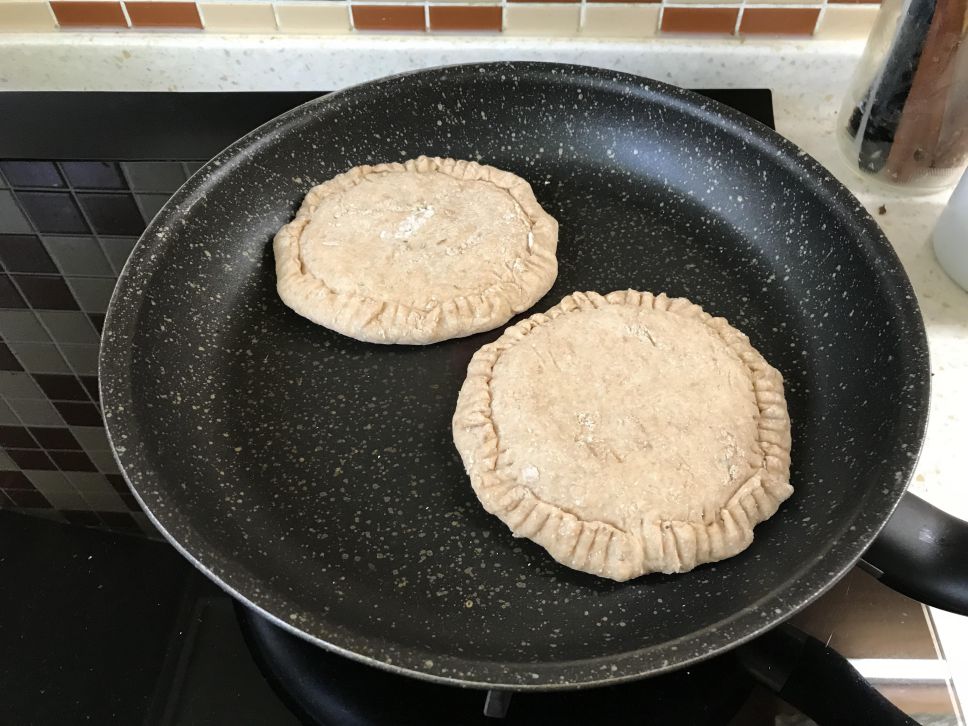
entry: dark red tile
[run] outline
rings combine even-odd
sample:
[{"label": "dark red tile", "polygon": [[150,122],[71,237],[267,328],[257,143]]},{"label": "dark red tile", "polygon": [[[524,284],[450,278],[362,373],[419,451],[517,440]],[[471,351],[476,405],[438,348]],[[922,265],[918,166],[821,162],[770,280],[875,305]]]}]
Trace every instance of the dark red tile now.
[{"label": "dark red tile", "polygon": [[51,508],[51,505],[44,495],[38,491],[7,490],[5,493],[13,502],[15,506],[26,508]]},{"label": "dark red tile", "polygon": [[0,370],[9,371],[22,371],[23,369],[19,362],[9,348],[5,343],[0,343]]},{"label": "dark red tile", "polygon": [[61,512],[70,524],[93,527],[100,526],[101,522],[96,513],[86,510],[62,510]]},{"label": "dark red tile", "polygon": [[667,33],[712,34],[733,34],[740,8],[718,7],[713,8],[701,7],[666,7],[663,12],[661,30]]},{"label": "dark red tile", "polygon": [[100,413],[97,407],[92,403],[69,402],[61,401],[55,401],[53,404],[67,424],[74,426],[104,426]]},{"label": "dark red tile", "polygon": [[44,276],[33,276],[15,275],[11,278],[16,282],[25,298],[34,309],[62,310],[79,310],[76,300],[62,277]]},{"label": "dark red tile", "polygon": [[351,10],[354,22],[354,26],[357,30],[370,31],[425,31],[425,25],[424,6],[381,6],[377,5],[367,6],[352,5]]},{"label": "dark red tile", "polygon": [[93,401],[98,402],[99,400],[99,382],[97,376],[81,376],[80,378],[81,382]]},{"label": "dark red tile", "polygon": [[785,36],[804,36],[813,34],[820,12],[820,8],[762,8],[746,7],[740,26],[740,34],[751,34]]},{"label": "dark red tile", "polygon": [[90,472],[96,472],[97,468],[84,451],[48,451],[47,454],[57,465],[63,471]]},{"label": "dark red tile", "polygon": [[112,28],[124,28],[129,27],[119,2],[111,2],[103,0],[84,1],[70,0],[51,0],[49,4],[55,15],[59,24],[63,28],[89,27]]},{"label": "dark red tile", "polygon": [[88,217],[93,228],[99,234],[117,236],[138,236],[143,232],[146,225],[131,194],[107,194],[85,193],[78,193],[78,200]]},{"label": "dark red tile", "polygon": [[48,161],[20,161],[9,160],[0,162],[0,169],[8,182],[15,188],[30,187],[56,188],[65,186],[55,163]]},{"label": "dark red tile", "polygon": [[73,375],[46,374],[34,374],[34,378],[43,391],[51,400],[68,401],[88,401],[88,396],[84,388]]},{"label": "dark red tile", "polygon": [[19,426],[0,426],[0,446],[23,449],[41,448],[33,438],[25,427]]},{"label": "dark red tile", "polygon": [[46,449],[56,449],[79,450],[83,448],[73,435],[69,429],[64,428],[30,427],[30,432],[40,445]]},{"label": "dark red tile", "polygon": [[496,6],[460,7],[434,6],[429,8],[430,20],[430,29],[434,31],[461,32],[502,32],[502,7]]},{"label": "dark red tile", "polygon": [[43,233],[60,234],[88,234],[90,230],[71,194],[67,192],[27,192],[19,191],[15,194],[24,208],[37,230]]},{"label": "dark red tile", "polygon": [[35,488],[27,477],[20,471],[0,471],[0,489],[24,489],[31,490]]},{"label": "dark red tile", "polygon": [[39,238],[32,235],[0,235],[0,260],[7,272],[46,273],[57,273],[58,271]]},{"label": "dark red tile", "polygon": [[6,449],[7,453],[10,457],[21,469],[28,470],[56,470],[57,468],[44,451],[38,450]]},{"label": "dark red tile", "polygon": [[18,309],[27,307],[26,303],[13,284],[9,276],[5,275],[0,275],[0,308],[13,308]]},{"label": "dark red tile", "polygon": [[130,493],[130,490],[125,481],[123,476],[119,474],[106,474],[105,476],[116,492],[121,494]]},{"label": "dark red tile", "polygon": [[202,24],[195,2],[166,2],[156,0],[144,1],[126,2],[126,7],[133,27],[177,28],[188,29],[202,29]]}]

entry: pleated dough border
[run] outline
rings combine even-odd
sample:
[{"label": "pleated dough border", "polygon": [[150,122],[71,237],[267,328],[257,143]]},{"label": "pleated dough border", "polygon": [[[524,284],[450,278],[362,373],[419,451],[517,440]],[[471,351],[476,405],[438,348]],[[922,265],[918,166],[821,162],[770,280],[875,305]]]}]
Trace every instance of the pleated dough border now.
[{"label": "pleated dough border", "polygon": [[[421,156],[408,161],[356,167],[312,188],[306,196],[295,218],[275,235],[273,245],[276,263],[277,291],[286,305],[310,320],[340,333],[366,342],[386,344],[427,344],[490,330],[507,322],[510,318],[534,305],[551,287],[557,275],[556,255],[558,224],[538,203],[528,182],[512,173],[474,162]],[[371,174],[415,172],[425,173],[437,171],[459,180],[487,181],[507,191],[531,221],[532,244],[530,254],[520,257],[521,270],[481,290],[472,290],[446,301],[410,305],[331,289],[322,281],[304,271],[300,256],[300,237],[322,199],[349,190]]]},{"label": "pleated dough border", "polygon": [[[481,348],[472,358],[453,416],[453,436],[474,490],[486,510],[506,523],[515,536],[527,537],[545,548],[559,562],[574,569],[621,581],[652,572],[685,572],[703,563],[718,561],[742,552],[752,542],[754,526],[773,515],[794,490],[789,483],[791,436],[781,374],[770,366],[742,333],[688,300],[628,290],[602,294],[574,292],[544,314],[536,314],[507,329],[498,340]],[[539,499],[509,467],[501,467],[500,446],[495,424],[491,417],[491,380],[494,367],[502,353],[525,339],[530,331],[559,317],[609,305],[639,306],[703,321],[743,361],[749,371],[759,413],[757,437],[763,456],[762,465],[741,484],[711,521],[657,521],[645,524],[641,532],[626,532],[602,521],[585,521],[551,503]]]}]

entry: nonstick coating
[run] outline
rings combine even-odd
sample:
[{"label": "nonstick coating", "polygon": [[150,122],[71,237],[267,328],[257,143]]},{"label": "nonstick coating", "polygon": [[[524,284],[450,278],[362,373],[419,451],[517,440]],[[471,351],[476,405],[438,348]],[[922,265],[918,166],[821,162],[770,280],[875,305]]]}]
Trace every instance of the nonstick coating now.
[{"label": "nonstick coating", "polygon": [[[856,200],[808,156],[752,120],[690,93],[642,78],[580,67],[518,63],[432,69],[365,84],[304,105],[260,128],[222,153],[182,188],[149,227],[125,269],[109,310],[100,362],[106,424],[124,473],[149,514],[178,548],[225,588],[298,633],[357,658],[429,678],[511,688],[581,686],[641,677],[716,654],[774,625],[817,596],[850,567],[878,532],[903,492],[919,450],[926,414],[926,343],[913,293],[890,246]],[[451,440],[451,415],[470,355],[500,331],[424,347],[366,345],[314,325],[287,309],[276,296],[270,240],[311,186],[355,165],[407,159],[421,154],[478,159],[528,178],[541,204],[560,221],[559,280],[533,311],[543,311],[571,291],[633,288],[686,296],[739,327],[784,375],[793,428],[793,498],[756,531],[754,544],[740,556],[678,576],[647,576],[622,585],[565,569],[530,542],[516,539],[475,500]]]}]

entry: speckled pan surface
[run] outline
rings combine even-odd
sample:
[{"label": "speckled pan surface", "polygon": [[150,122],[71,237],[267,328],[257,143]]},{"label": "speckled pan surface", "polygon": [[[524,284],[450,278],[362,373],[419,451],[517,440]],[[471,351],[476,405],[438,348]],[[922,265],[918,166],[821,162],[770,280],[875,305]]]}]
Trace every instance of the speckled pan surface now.
[{"label": "speckled pan surface", "polygon": [[[576,687],[654,674],[715,654],[772,626],[817,596],[852,564],[880,529],[903,492],[918,453],[926,416],[928,384],[925,335],[912,291],[890,246],[854,198],[810,158],[754,121],[687,92],[641,78],[580,67],[525,63],[454,67],[414,73],[365,84],[301,107],[260,128],[224,152],[187,183],[149,227],[124,271],[109,311],[101,354],[102,397],[109,434],[133,490],[170,539],[215,580],[294,631],[356,658],[423,677],[513,688]],[[687,297],[737,326],[784,376],[793,430],[792,497],[773,518],[758,527],[752,547],[737,557],[678,576],[649,576],[619,585],[565,569],[528,541],[513,540],[476,502],[450,438],[450,417],[471,354],[502,331],[425,347],[367,345],[315,326],[286,308],[275,293],[270,240],[311,186],[353,166],[422,155],[478,159],[528,178],[539,201],[560,223],[559,280],[535,309],[544,310],[574,290],[641,289]]]}]

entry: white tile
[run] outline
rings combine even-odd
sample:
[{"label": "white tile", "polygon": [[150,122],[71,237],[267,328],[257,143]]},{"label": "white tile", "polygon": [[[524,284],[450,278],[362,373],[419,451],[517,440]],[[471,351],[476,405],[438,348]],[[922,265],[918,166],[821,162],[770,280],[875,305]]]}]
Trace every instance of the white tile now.
[{"label": "white tile", "polygon": [[580,11],[580,4],[567,4],[549,5],[528,3],[526,4],[509,4],[505,10],[505,35],[548,36],[569,36],[578,34]]},{"label": "white tile", "polygon": [[229,2],[225,3],[198,3],[205,29],[211,32],[238,33],[270,33],[276,30],[275,18],[272,6],[267,3],[248,3]]},{"label": "white tile", "polygon": [[880,9],[880,5],[845,5],[828,3],[814,37],[823,40],[846,40],[867,38]]},{"label": "white tile", "polygon": [[580,35],[594,37],[624,37],[629,38],[656,36],[658,28],[659,4],[649,4],[613,6],[590,3],[585,8],[585,18]]},{"label": "white tile", "polygon": [[293,2],[293,3],[275,3],[276,15],[280,30],[285,33],[302,34],[319,34],[323,35],[350,33],[348,6],[343,3],[327,3]]}]

